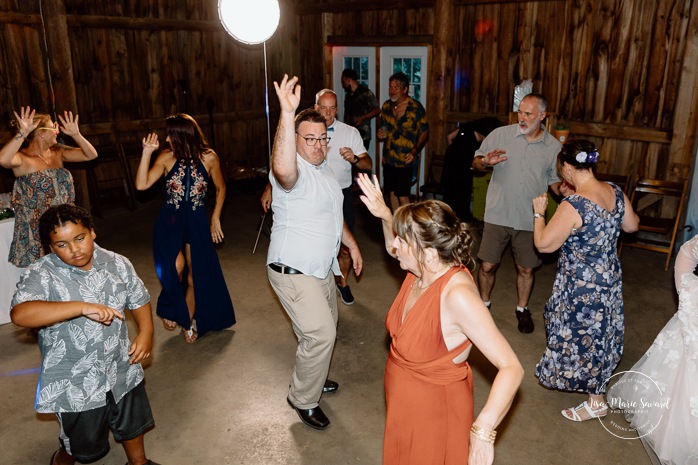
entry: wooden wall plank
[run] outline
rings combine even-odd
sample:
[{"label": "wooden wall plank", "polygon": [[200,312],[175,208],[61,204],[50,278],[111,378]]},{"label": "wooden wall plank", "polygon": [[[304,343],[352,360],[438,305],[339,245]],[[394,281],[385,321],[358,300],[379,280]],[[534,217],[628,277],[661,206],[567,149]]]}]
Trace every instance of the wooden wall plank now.
[{"label": "wooden wall plank", "polygon": [[[447,0],[455,25],[446,46],[446,66],[434,67],[444,59],[443,49],[430,51],[430,70],[443,69],[443,80],[431,84],[444,86],[440,103],[432,104],[434,143],[452,124],[449,114],[494,114],[506,117],[511,108],[513,89],[524,78],[534,79],[534,89],[546,94],[551,110],[569,118],[577,137],[588,137],[604,148],[607,168],[681,177],[693,160],[697,117],[695,18],[698,0],[619,0],[533,1]],[[137,140],[151,127],[157,129],[172,111],[187,111],[204,119],[199,122],[208,134],[208,101],[213,101],[217,144],[231,163],[244,158],[266,161],[266,120],[264,112],[264,60],[261,46],[242,46],[224,33],[217,19],[216,3],[196,0],[126,0],[105,3],[88,0],[50,0],[64,4],[75,97],[83,121],[102,131],[114,131],[114,137]],[[331,75],[328,40],[375,46],[418,43],[433,46],[438,34],[436,0],[369,2],[365,0],[281,0],[282,20],[276,33],[267,43],[270,80],[279,80],[285,72],[301,76],[304,106],[311,105],[314,92],[328,83]],[[41,35],[38,0],[0,0],[0,100],[0,124],[9,121],[12,109],[24,102],[48,110],[49,88]],[[249,121],[218,120],[219,115],[241,114],[251,111]],[[270,99],[273,129],[278,108],[272,92]],[[108,135],[98,131],[93,136],[101,138]]]},{"label": "wooden wall plank", "polygon": [[698,124],[698,9],[694,2],[687,19],[686,45],[683,60],[683,70],[677,95],[677,102],[682,103],[675,109],[673,125],[674,135],[669,152],[669,172],[667,178],[672,179],[685,179],[691,171],[691,165],[695,163],[694,154],[696,153]]},{"label": "wooden wall plank", "polygon": [[[512,109],[514,87],[522,81],[516,72],[517,54],[515,39],[515,32],[517,28],[517,16],[518,6],[514,4],[502,4],[499,8],[499,16],[495,18],[498,43],[492,54],[497,56],[498,66],[498,72],[491,77],[496,80],[497,89],[496,114],[508,114]],[[471,106],[469,111],[487,113],[488,109]]]}]

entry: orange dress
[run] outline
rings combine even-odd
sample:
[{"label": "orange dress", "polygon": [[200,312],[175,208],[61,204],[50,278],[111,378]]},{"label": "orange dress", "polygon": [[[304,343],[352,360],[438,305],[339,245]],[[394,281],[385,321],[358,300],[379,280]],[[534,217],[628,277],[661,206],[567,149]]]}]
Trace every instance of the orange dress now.
[{"label": "orange dress", "polygon": [[385,375],[385,386],[387,410],[383,458],[383,465],[467,465],[469,449],[469,433],[473,420],[473,396],[472,375],[467,361],[457,364],[451,360],[470,346],[469,340],[450,351],[446,348],[441,329],[440,300],[443,289],[451,278],[459,271],[469,272],[464,268],[453,267],[426,290],[419,298],[403,320],[404,306],[416,278],[412,273],[408,274],[386,318],[386,326],[392,339]]}]

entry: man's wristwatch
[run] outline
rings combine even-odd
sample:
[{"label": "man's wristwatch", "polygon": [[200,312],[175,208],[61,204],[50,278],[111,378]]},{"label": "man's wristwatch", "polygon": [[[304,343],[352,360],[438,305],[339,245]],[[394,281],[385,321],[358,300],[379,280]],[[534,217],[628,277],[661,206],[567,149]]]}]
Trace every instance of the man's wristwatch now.
[{"label": "man's wristwatch", "polygon": [[535,212],[533,216],[534,218],[535,219],[540,218],[544,218],[544,215],[541,214],[536,212],[536,214]]}]

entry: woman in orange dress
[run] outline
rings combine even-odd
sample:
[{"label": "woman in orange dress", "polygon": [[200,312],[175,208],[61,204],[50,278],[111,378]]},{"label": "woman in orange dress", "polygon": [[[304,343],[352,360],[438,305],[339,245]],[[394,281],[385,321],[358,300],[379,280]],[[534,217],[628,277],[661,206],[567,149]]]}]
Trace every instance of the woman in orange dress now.
[{"label": "woman in orange dress", "polygon": [[[385,203],[376,177],[371,181],[366,174],[360,174],[358,182],[364,194],[361,198],[373,215],[381,219],[388,253],[399,261],[407,276],[386,318],[386,325],[392,340],[385,376],[386,414],[383,465],[488,465],[493,462],[495,429],[510,407],[523,377],[523,370],[515,354],[494,323],[490,314],[480,298],[477,287],[465,266],[473,263],[470,253],[472,240],[466,224],[461,222],[446,203],[434,200],[405,205],[396,210],[394,218]],[[473,421],[472,375],[467,361],[472,345],[476,346],[498,370],[487,401],[477,418]]]}]

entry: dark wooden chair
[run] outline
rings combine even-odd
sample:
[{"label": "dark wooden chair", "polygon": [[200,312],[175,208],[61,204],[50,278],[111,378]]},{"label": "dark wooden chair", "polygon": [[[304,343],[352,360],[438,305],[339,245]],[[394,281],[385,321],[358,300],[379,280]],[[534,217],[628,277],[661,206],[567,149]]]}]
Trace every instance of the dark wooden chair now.
[{"label": "dark wooden chair", "polygon": [[420,188],[420,195],[422,200],[426,199],[428,195],[432,198],[443,195],[443,189],[441,183],[441,177],[443,173],[444,159],[444,155],[433,153],[430,162],[425,183]]},{"label": "dark wooden chair", "polygon": [[611,182],[615,184],[621,188],[623,192],[627,195],[630,184],[630,174],[624,175],[605,173],[595,173],[595,178],[601,181]]},{"label": "dark wooden chair", "polygon": [[122,146],[118,144],[97,146],[98,158],[87,163],[87,176],[88,188],[92,210],[96,216],[101,217],[105,206],[126,206],[131,210],[135,209],[135,190],[132,176]]},{"label": "dark wooden chair", "polygon": [[632,235],[627,235],[620,240],[619,256],[622,252],[623,247],[634,247],[663,253],[667,255],[665,266],[665,271],[668,269],[681,219],[681,215],[686,193],[687,181],[677,182],[640,178],[636,182],[630,199],[634,209],[640,218],[639,232]]}]

